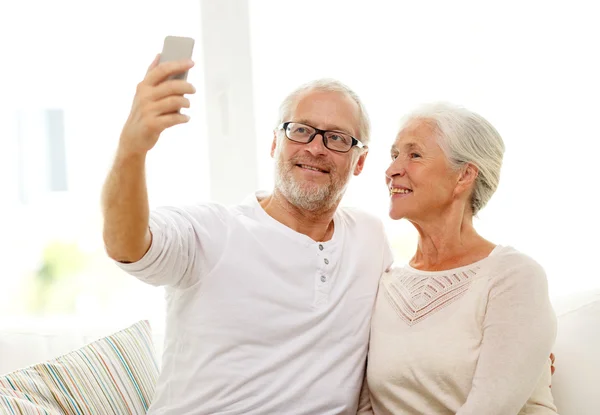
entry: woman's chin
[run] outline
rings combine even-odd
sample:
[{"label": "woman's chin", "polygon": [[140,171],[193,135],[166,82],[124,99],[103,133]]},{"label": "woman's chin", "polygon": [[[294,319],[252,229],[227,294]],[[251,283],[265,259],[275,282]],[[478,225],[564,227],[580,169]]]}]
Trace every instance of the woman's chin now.
[{"label": "woman's chin", "polygon": [[389,212],[389,217],[394,220],[399,220],[405,218],[405,212],[400,211],[392,208]]}]

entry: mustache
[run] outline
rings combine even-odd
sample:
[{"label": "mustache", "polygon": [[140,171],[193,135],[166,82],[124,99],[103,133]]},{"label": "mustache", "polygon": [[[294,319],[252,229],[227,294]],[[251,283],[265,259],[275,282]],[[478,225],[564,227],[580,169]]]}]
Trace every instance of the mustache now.
[{"label": "mustache", "polygon": [[328,163],[321,159],[309,157],[294,157],[289,160],[290,165],[305,164],[310,165],[323,170],[331,172],[336,171],[334,163]]}]

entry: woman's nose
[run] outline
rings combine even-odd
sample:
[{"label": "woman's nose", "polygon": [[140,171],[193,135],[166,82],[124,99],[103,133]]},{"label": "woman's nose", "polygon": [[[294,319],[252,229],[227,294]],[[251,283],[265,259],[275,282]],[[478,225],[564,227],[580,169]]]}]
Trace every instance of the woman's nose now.
[{"label": "woman's nose", "polygon": [[398,175],[402,177],[406,174],[406,171],[404,167],[401,162],[397,159],[393,161],[385,172],[386,178],[391,179],[395,176]]}]

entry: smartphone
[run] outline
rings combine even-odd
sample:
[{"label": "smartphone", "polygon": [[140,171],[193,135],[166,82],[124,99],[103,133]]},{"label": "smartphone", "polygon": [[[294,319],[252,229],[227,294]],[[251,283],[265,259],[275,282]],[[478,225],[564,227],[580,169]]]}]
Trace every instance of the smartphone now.
[{"label": "smartphone", "polygon": [[[163,49],[160,56],[160,62],[187,59],[191,59],[194,45],[195,42],[193,38],[173,36],[167,36],[164,40]],[[176,79],[187,80],[188,71],[171,76],[170,79]]]}]

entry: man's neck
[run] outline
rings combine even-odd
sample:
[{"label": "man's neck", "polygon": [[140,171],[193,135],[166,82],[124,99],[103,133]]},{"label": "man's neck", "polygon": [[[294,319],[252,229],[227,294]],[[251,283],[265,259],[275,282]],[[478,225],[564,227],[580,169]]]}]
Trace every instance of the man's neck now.
[{"label": "man's neck", "polygon": [[279,222],[297,232],[305,235],[318,242],[325,242],[332,238],[334,231],[333,217],[339,202],[327,209],[316,211],[307,211],[296,206],[289,202],[285,197],[275,190],[271,195],[259,201],[265,212]]}]

